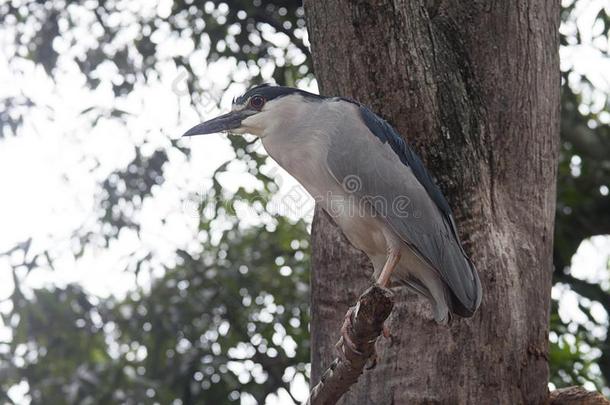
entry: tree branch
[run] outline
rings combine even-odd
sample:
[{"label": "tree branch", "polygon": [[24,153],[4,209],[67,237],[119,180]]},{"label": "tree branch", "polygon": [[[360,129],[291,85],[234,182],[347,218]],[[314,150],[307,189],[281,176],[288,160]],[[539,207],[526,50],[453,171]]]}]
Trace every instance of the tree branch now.
[{"label": "tree branch", "polygon": [[599,392],[590,392],[581,387],[574,386],[552,391],[549,398],[550,405],[610,405],[610,401],[606,400]]},{"label": "tree branch", "polygon": [[366,290],[360,297],[355,307],[349,309],[342,329],[354,345],[353,349],[344,342],[343,336],[336,345],[342,355],[336,358],[322,376],[320,382],[311,390],[307,405],[334,405],[350,387],[356,383],[370,357],[375,361],[375,344],[383,329],[383,324],[391,312],[393,307],[392,293],[388,290],[375,285]]}]

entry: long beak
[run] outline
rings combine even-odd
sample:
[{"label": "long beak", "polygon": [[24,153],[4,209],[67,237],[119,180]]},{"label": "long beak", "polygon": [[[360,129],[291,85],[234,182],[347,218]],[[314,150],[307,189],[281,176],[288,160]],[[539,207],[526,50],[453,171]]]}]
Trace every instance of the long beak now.
[{"label": "long beak", "polygon": [[232,111],[228,113],[194,126],[181,136],[190,136],[215,133],[232,130],[240,127],[242,120],[256,113],[256,111],[247,110],[243,109],[243,110]]}]

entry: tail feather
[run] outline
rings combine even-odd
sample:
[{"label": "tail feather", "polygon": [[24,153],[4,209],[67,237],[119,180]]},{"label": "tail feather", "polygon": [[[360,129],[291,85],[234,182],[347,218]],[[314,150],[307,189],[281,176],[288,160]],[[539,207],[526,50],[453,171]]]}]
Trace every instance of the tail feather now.
[{"label": "tail feather", "polygon": [[439,300],[435,299],[427,287],[419,280],[412,276],[410,276],[406,279],[400,280],[400,284],[404,286],[411,291],[428,299],[432,306],[435,321],[440,324],[446,324],[449,322],[451,315],[450,308],[447,303],[448,301],[446,296],[444,300]]}]

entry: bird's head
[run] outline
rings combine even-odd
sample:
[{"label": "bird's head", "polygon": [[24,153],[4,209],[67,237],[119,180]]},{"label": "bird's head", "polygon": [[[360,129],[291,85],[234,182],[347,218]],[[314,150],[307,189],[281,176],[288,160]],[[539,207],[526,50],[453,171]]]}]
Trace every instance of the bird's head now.
[{"label": "bird's head", "polygon": [[265,131],[273,125],[282,124],[282,120],[290,120],[295,118],[295,113],[299,112],[299,103],[322,99],[322,97],[302,90],[283,86],[260,85],[252,88],[233,101],[232,110],[228,113],[199,124],[188,130],[183,136],[190,136],[224,132],[230,132],[236,134],[248,133],[257,136],[264,136]]}]

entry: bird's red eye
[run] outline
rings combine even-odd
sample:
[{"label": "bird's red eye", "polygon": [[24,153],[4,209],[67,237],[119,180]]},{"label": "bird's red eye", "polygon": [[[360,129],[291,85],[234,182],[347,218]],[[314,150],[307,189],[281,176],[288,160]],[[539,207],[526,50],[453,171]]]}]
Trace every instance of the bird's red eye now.
[{"label": "bird's red eye", "polygon": [[255,96],[251,97],[249,103],[252,108],[259,110],[264,106],[265,102],[265,101],[264,97],[260,96]]}]

